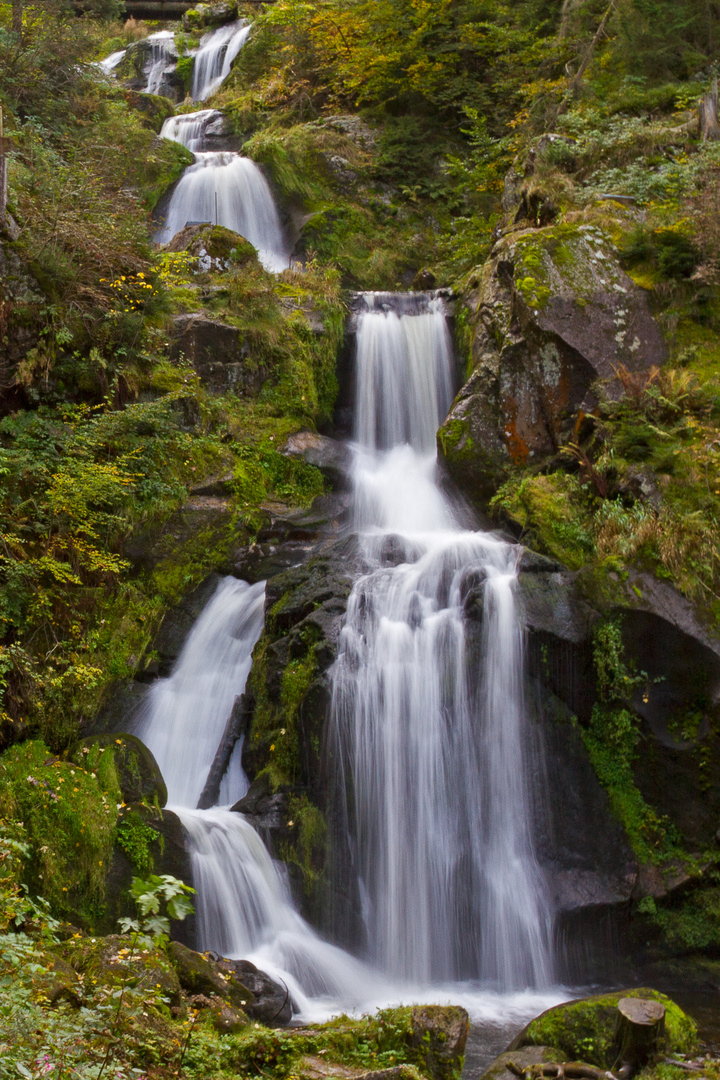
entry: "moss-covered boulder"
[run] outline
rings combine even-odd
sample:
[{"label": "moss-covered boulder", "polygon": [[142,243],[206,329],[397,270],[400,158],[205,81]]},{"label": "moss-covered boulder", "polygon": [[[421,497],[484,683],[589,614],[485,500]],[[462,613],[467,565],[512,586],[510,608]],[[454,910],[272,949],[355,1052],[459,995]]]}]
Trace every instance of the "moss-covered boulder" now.
[{"label": "moss-covered boulder", "polygon": [[429,1005],[413,1007],[411,1015],[412,1032],[409,1042],[416,1058],[416,1063],[424,1074],[434,1080],[454,1080],[461,1075],[469,1026],[469,1018],[465,1009],[458,1006],[443,1006]]},{"label": "moss-covered boulder", "polygon": [[697,1025],[670,998],[659,992],[645,987],[595,996],[560,1005],[547,1010],[534,1020],[513,1040],[508,1049],[514,1050],[531,1045],[559,1047],[565,1060],[581,1060],[605,1069],[613,1065],[613,1045],[618,1001],[625,996],[660,1001],[666,1007],[665,1028],[665,1050],[671,1054],[686,1054],[693,1051],[697,1042]]},{"label": "moss-covered boulder", "polygon": [[183,14],[183,28],[191,31],[199,30],[233,21],[238,16],[238,4],[233,0],[219,0],[219,2],[211,3],[200,3]]},{"label": "moss-covered boulder", "polygon": [[167,789],[159,767],[151,751],[137,736],[126,733],[115,733],[98,736],[82,742],[82,746],[74,750],[73,757],[82,763],[90,752],[90,748],[96,744],[102,750],[110,748],[113,753],[118,784],[124,803],[144,803],[156,805],[160,808],[164,807],[167,801]]},{"label": "moss-covered boulder", "polygon": [[102,984],[112,986],[129,985],[139,990],[160,989],[173,1005],[179,1006],[181,1002],[181,985],[173,965],[161,949],[141,949],[134,945],[132,936],[115,934],[104,937],[79,937],[58,945],[53,951],[64,961],[93,985]]},{"label": "moss-covered boulder", "polygon": [[592,383],[599,378],[609,379],[620,365],[635,373],[663,363],[668,351],[643,293],[622,270],[609,237],[595,224],[571,223],[510,233],[497,243],[488,262],[468,278],[460,320],[469,354],[469,376],[438,435],[439,452],[453,476],[469,495],[482,503],[491,495],[511,467],[528,465],[554,453],[571,436],[579,415],[593,408]]},{"label": "moss-covered boulder", "polygon": [[176,941],[170,941],[167,947],[167,955],[176,972],[181,986],[191,994],[201,994],[209,997],[217,996],[233,1005],[244,1009],[254,1003],[255,997],[251,990],[240,982],[232,970],[222,970],[218,963]]},{"label": "moss-covered boulder", "polygon": [[175,111],[173,102],[167,97],[135,90],[126,89],[121,92],[123,98],[128,105],[139,112],[144,123],[153,130],[159,133],[164,123],[169,117],[173,116]]}]

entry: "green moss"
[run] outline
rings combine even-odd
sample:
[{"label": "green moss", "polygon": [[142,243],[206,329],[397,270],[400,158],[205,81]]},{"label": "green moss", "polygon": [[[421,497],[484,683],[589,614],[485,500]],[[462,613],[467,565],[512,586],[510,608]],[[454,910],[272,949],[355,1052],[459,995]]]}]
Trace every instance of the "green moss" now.
[{"label": "green moss", "polygon": [[665,1005],[666,1013],[665,1029],[666,1051],[671,1054],[689,1054],[697,1046],[697,1025],[670,998],[652,989],[640,988],[611,994],[600,995],[552,1008],[531,1022],[519,1038],[520,1045],[539,1045],[556,1046],[564,1052],[566,1059],[584,1061],[601,1068],[610,1068],[614,1063],[612,1049],[618,1000],[625,996],[643,998],[660,1001]]},{"label": "green moss", "polygon": [[442,453],[445,458],[457,461],[474,458],[476,451],[475,443],[469,433],[470,424],[467,419],[455,418],[444,423],[438,432],[438,440]]},{"label": "green moss", "polygon": [[660,930],[665,945],[675,952],[685,953],[691,950],[717,950],[720,945],[720,889],[716,887],[697,891],[679,904],[659,904],[651,897],[645,897],[638,906],[638,913],[647,919],[651,926]]},{"label": "green moss", "polygon": [[10,820],[22,821],[31,849],[26,866],[26,881],[32,892],[45,896],[56,914],[90,926],[102,909],[105,896],[105,877],[113,845],[120,794],[111,750],[99,751],[86,767],[54,758],[42,741],[32,741],[12,748],[0,758],[0,815]]},{"label": "green moss", "polygon": [[310,800],[306,794],[300,796],[291,796],[288,802],[288,827],[291,831],[291,840],[283,841],[279,846],[278,853],[283,862],[297,867],[300,873],[305,894],[310,899],[325,881],[325,871],[327,851],[327,825],[322,813]]},{"label": "green moss", "polygon": [[522,479],[512,479],[502,486],[490,504],[493,509],[503,511],[522,528],[525,543],[560,561],[572,569],[578,569],[591,560],[595,552],[587,498],[576,477],[557,472],[544,476],[529,476]]},{"label": "green moss", "polygon": [[189,55],[179,56],[176,67],[176,75],[180,82],[183,91],[183,95],[187,96],[190,92],[192,84],[195,58]]}]

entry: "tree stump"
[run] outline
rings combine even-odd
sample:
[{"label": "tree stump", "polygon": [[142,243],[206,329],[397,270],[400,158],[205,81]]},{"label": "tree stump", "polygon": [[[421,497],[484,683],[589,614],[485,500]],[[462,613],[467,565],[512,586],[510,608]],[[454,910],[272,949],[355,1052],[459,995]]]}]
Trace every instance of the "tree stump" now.
[{"label": "tree stump", "polygon": [[621,998],[618,1004],[614,1042],[617,1053],[617,1057],[612,1071],[624,1080],[632,1076],[658,1053],[660,1041],[665,1033],[665,1007],[661,1002],[636,998]]},{"label": "tree stump", "polygon": [[718,82],[715,78],[712,90],[701,99],[699,106],[699,118],[700,130],[703,142],[720,140],[720,124],[718,120]]}]

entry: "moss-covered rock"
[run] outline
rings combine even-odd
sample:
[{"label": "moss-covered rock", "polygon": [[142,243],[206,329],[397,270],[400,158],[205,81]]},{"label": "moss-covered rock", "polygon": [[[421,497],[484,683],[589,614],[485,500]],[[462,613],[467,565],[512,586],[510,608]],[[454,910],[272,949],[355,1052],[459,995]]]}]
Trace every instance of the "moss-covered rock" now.
[{"label": "moss-covered rock", "polygon": [[134,947],[132,936],[115,934],[104,937],[83,937],[75,938],[56,947],[54,951],[77,972],[93,985],[102,984],[112,986],[130,985],[140,990],[160,989],[173,1005],[179,1005],[181,1000],[181,985],[173,965],[161,949],[141,949]]},{"label": "moss-covered rock", "polygon": [[200,994],[219,997],[233,1005],[243,1009],[255,1003],[255,996],[249,988],[243,985],[233,972],[222,969],[218,963],[176,941],[170,941],[167,947],[167,955],[177,974],[181,987],[192,994]]},{"label": "moss-covered rock", "polygon": [[167,789],[159,767],[151,751],[137,736],[123,732],[96,736],[86,740],[72,752],[71,756],[82,765],[91,752],[91,747],[96,746],[103,750],[110,749],[113,755],[118,784],[124,803],[144,803],[156,805],[160,808],[164,807],[167,801]]},{"label": "moss-covered rock", "polygon": [[567,1060],[581,1060],[605,1069],[612,1066],[612,1050],[618,1002],[622,997],[633,997],[661,1001],[666,1007],[665,1030],[665,1048],[669,1054],[686,1054],[692,1052],[697,1043],[697,1025],[670,998],[659,992],[645,987],[591,997],[557,1006],[546,1011],[532,1021],[510,1044],[509,1051],[530,1045],[557,1046]]},{"label": "moss-covered rock", "polygon": [[458,396],[438,436],[439,451],[454,477],[469,495],[482,503],[514,466],[526,466],[555,452],[572,434],[579,415],[593,407],[592,383],[599,378],[612,378],[615,368],[622,366],[635,373],[664,362],[668,351],[642,292],[621,269],[609,238],[593,224],[573,223],[509,233],[497,243],[488,262],[469,277],[464,297],[464,336],[470,341],[469,380]]},{"label": "moss-covered rock", "polygon": [[457,1006],[430,1006],[414,1006],[411,1015],[412,1034],[409,1041],[417,1064],[423,1073],[434,1080],[458,1080],[461,1074],[469,1025],[468,1014],[464,1008]]},{"label": "moss-covered rock", "polygon": [[175,110],[173,102],[167,97],[128,89],[121,92],[123,98],[129,106],[139,112],[144,123],[158,133],[167,119],[174,115]]}]

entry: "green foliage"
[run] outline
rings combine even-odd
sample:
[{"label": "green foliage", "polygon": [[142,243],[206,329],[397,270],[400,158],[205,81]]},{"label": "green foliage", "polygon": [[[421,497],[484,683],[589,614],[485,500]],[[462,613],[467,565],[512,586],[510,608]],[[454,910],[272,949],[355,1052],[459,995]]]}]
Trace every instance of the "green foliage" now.
[{"label": "green foliage", "polygon": [[163,947],[169,939],[170,919],[182,921],[194,910],[188,894],[194,894],[195,890],[171,875],[150,875],[147,879],[133,878],[131,889],[131,893],[138,910],[139,919],[122,918],[118,921],[123,931],[133,933],[133,947],[137,944],[142,948]]},{"label": "green foliage", "polygon": [[127,856],[137,871],[141,873],[148,873],[153,867],[153,857],[152,846],[158,843],[159,833],[144,821],[137,812],[132,811],[122,816],[118,824],[116,832],[116,844]]},{"label": "green foliage", "polygon": [[32,890],[45,896],[56,913],[90,924],[102,908],[108,863],[112,850],[120,794],[112,763],[112,749],[105,750],[94,765],[88,761],[87,768],[53,758],[43,742],[33,741],[11,748],[0,759],[0,814],[9,821],[22,822],[28,850],[20,853],[25,867],[25,879]]}]

